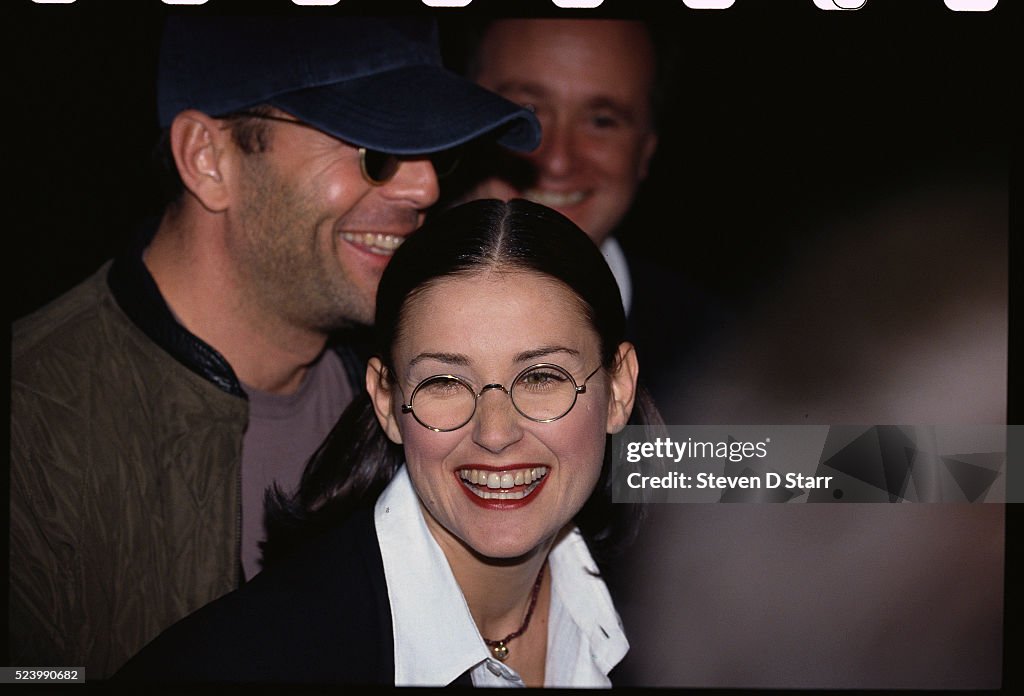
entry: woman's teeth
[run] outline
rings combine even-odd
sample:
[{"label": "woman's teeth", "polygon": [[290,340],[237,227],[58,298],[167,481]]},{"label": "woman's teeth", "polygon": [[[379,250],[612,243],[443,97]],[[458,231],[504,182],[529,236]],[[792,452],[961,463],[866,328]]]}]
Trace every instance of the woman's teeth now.
[{"label": "woman's teeth", "polygon": [[[465,469],[458,472],[459,477],[464,481],[468,489],[480,497],[486,499],[521,499],[532,493],[541,480],[548,472],[548,467],[541,466],[500,472],[487,470]],[[517,486],[526,486],[520,490],[509,490]]]}]

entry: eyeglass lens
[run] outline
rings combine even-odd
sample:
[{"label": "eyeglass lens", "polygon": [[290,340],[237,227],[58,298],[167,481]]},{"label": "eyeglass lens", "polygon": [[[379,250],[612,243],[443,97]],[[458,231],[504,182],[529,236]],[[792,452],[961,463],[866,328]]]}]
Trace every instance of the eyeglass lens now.
[{"label": "eyeglass lens", "polygon": [[[577,395],[576,385],[569,373],[555,366],[538,366],[529,369],[519,375],[509,390],[511,399],[516,410],[529,419],[542,422],[558,419],[568,413],[574,405]],[[468,423],[475,413],[477,396],[469,384],[453,376],[441,375],[424,380],[413,393],[411,401],[412,412],[419,422],[429,428],[441,431],[454,430]]]}]

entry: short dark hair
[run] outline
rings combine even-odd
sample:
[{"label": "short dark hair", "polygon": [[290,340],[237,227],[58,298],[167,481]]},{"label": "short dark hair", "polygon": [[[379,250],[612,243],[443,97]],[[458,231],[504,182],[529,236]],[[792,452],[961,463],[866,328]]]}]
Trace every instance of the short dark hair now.
[{"label": "short dark hair", "polygon": [[[616,369],[617,348],[625,339],[625,316],[617,283],[598,248],[572,221],[551,209],[525,200],[502,201],[483,198],[451,208],[436,215],[400,247],[384,271],[378,288],[374,332],[375,352],[389,371],[393,371],[392,350],[402,326],[403,313],[411,298],[442,279],[489,270],[528,271],[554,278],[569,288],[579,301],[600,342],[600,354],[604,369]],[[340,521],[361,505],[374,502],[404,461],[402,448],[388,440],[377,420],[368,394],[363,393],[349,406],[327,439],[308,464],[296,495],[288,497],[277,490],[267,495],[268,539],[264,546],[264,562],[274,562],[301,539]],[[612,438],[608,437],[599,484],[575,519],[598,563],[609,557],[634,537],[644,510],[639,505],[611,503]],[[647,394],[640,393],[631,418],[633,424],[661,423]]]},{"label": "short dark hair", "polygon": [[[153,148],[152,158],[160,188],[162,202],[166,206],[176,205],[180,200],[184,192],[184,186],[176,166],[171,149],[169,128],[164,128]],[[240,113],[232,113],[216,117],[229,121],[232,137],[239,149],[246,154],[258,154],[266,151],[270,145],[270,131],[267,121]],[[273,112],[273,107],[266,105],[259,105],[245,111],[258,115],[268,115]]]}]

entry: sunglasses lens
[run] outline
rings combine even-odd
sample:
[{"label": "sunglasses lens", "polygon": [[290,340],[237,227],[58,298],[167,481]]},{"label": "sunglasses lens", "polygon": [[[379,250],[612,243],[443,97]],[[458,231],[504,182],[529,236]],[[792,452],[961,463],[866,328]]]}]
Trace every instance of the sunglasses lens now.
[{"label": "sunglasses lens", "polygon": [[363,149],[363,165],[366,176],[373,182],[379,184],[383,184],[392,178],[397,171],[399,164],[399,159],[393,155],[368,149]]},{"label": "sunglasses lens", "polygon": [[443,178],[453,173],[459,164],[461,157],[461,151],[457,148],[450,149],[438,152],[430,156],[436,174],[439,178]]},{"label": "sunglasses lens", "polygon": [[[361,148],[363,170],[366,177],[374,184],[383,184],[390,180],[396,174],[401,162],[399,156],[365,148]],[[430,159],[438,177],[442,178],[454,172],[461,158],[461,151],[457,149],[450,149],[431,154]]]}]

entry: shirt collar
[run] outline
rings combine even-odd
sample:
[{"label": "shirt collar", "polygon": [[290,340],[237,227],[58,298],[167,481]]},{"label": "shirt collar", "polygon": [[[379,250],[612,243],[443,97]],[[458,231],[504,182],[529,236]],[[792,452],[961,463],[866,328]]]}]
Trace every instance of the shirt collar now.
[{"label": "shirt collar", "polygon": [[379,498],[375,508],[375,522],[388,588],[395,642],[395,686],[438,686],[450,684],[470,668],[488,658],[488,653],[445,556],[427,528],[416,494],[404,465]]},{"label": "shirt collar", "polygon": [[597,573],[597,567],[578,528],[574,527],[553,546],[549,561],[552,577],[552,607],[549,621],[548,658],[546,672],[546,685],[560,687],[599,687],[611,685],[607,675],[626,655],[629,645],[605,582]]},{"label": "shirt collar", "polygon": [[[450,684],[467,671],[474,670],[473,678],[508,670],[490,656],[444,554],[426,526],[418,498],[403,465],[376,503],[375,521],[388,589],[395,643],[395,684],[401,686],[434,686]],[[625,655],[629,646],[603,579],[591,573],[596,566],[579,531],[574,528],[555,544],[548,561],[553,576],[546,681],[548,686],[610,686],[607,674]]]},{"label": "shirt collar", "polygon": [[600,250],[610,268],[619,288],[625,312],[628,316],[631,307],[632,289],[631,276],[625,255],[620,245],[614,237],[609,236],[600,246]]}]

